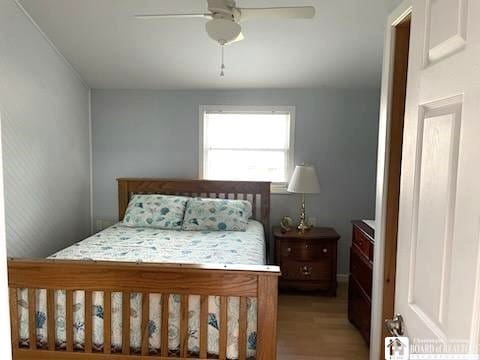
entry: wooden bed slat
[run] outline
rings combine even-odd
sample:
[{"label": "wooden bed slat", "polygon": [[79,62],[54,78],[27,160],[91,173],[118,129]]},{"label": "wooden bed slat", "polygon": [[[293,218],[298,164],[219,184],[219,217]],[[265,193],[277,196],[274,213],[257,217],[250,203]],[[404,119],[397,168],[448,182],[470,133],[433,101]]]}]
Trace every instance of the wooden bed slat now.
[{"label": "wooden bed slat", "polygon": [[227,344],[228,327],[227,310],[228,302],[228,298],[224,296],[220,296],[220,322],[219,327],[220,325],[219,334],[219,360],[226,360]]},{"label": "wooden bed slat", "polygon": [[11,325],[11,335],[12,347],[15,351],[19,346],[19,328],[18,305],[18,290],[15,288],[10,288],[9,291],[10,313]]},{"label": "wooden bed slat", "polygon": [[247,298],[244,297],[240,297],[239,312],[239,341],[238,345],[239,353],[239,360],[246,360],[247,336]]},{"label": "wooden bed slat", "polygon": [[170,295],[164,293],[161,297],[162,312],[161,319],[161,356],[163,357],[167,357],[168,355],[168,333],[169,311],[169,299]]},{"label": "wooden bed slat", "polygon": [[92,327],[93,329],[92,323],[93,319],[92,314],[92,292],[90,291],[85,291],[85,345],[84,345],[86,354],[87,353],[91,353],[92,351]]},{"label": "wooden bed slat", "polygon": [[56,325],[55,316],[56,309],[55,302],[55,290],[49,289],[47,292],[47,327],[48,335],[47,333],[48,347],[49,350],[54,351],[56,347],[55,342]]},{"label": "wooden bed slat", "polygon": [[200,358],[207,359],[208,331],[208,296],[201,296],[200,301]]},{"label": "wooden bed slat", "polygon": [[36,289],[33,289],[29,288],[28,291],[28,309],[29,317],[28,315],[29,321],[29,348],[31,349],[35,349],[37,348],[36,339],[36,317],[35,319],[36,313]]},{"label": "wooden bed slat", "polygon": [[148,326],[149,318],[150,296],[148,293],[144,293],[143,295],[142,293],[142,315],[141,332],[142,336],[141,355],[148,355],[149,353],[149,331]]},{"label": "wooden bed slat", "polygon": [[186,358],[188,353],[188,323],[189,301],[189,295],[182,295],[181,300],[181,307],[180,330],[180,358]]},{"label": "wooden bed slat", "polygon": [[122,354],[126,355],[130,354],[130,315],[131,311],[130,296],[130,292],[124,291],[122,295]]},{"label": "wooden bed slat", "polygon": [[104,303],[104,319],[103,317],[104,325],[104,353],[106,354],[110,354],[111,352],[111,292],[109,291],[104,291],[104,295],[103,299]]},{"label": "wooden bed slat", "polygon": [[72,352],[73,350],[73,291],[71,290],[66,290],[66,346],[67,352]]}]

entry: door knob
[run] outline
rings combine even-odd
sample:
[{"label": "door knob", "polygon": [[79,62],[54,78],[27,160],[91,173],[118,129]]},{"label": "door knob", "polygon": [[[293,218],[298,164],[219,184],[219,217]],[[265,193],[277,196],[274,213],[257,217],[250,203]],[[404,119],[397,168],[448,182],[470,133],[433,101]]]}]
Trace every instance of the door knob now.
[{"label": "door knob", "polygon": [[396,314],[394,318],[385,320],[384,325],[385,323],[385,327],[392,337],[393,336],[397,337],[405,335],[404,334],[405,326],[403,317],[399,314]]}]

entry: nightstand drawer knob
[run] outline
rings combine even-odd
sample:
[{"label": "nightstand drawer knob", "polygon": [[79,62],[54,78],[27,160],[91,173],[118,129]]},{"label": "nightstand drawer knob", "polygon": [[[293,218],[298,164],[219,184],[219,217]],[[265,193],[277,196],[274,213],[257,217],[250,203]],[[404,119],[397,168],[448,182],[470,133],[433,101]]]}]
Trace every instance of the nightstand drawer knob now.
[{"label": "nightstand drawer knob", "polygon": [[312,269],[312,267],[310,266],[303,266],[301,270],[302,270],[303,274],[306,276],[311,275]]},{"label": "nightstand drawer knob", "polygon": [[329,249],[325,248],[321,251],[326,254],[327,252],[328,254],[328,250]]},{"label": "nightstand drawer knob", "polygon": [[287,252],[290,253],[291,253],[292,249],[289,247],[288,249],[287,247]]}]

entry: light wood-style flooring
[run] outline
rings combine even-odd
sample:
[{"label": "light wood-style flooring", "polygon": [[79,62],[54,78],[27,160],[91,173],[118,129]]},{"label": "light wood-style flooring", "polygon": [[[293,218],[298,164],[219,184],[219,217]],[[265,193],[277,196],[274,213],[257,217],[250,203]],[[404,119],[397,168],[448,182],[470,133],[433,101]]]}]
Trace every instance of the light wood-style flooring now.
[{"label": "light wood-style flooring", "polygon": [[347,283],[340,283],[336,299],[317,295],[287,294],[281,293],[279,297],[278,346],[278,360],[367,360],[369,352],[367,346],[357,330],[349,322],[347,316]]}]

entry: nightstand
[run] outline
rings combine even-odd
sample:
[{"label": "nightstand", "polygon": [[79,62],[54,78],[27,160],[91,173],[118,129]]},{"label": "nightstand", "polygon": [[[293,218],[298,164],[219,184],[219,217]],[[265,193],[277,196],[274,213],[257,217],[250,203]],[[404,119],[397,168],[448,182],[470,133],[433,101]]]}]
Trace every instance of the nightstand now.
[{"label": "nightstand", "polygon": [[275,240],[276,252],[276,264],[280,266],[282,275],[279,281],[279,287],[282,289],[308,291],[320,291],[331,296],[336,296],[337,280],[337,243],[340,237],[338,233],[332,228],[313,228],[300,234],[296,229],[283,233],[280,227],[273,227],[273,235]]}]

